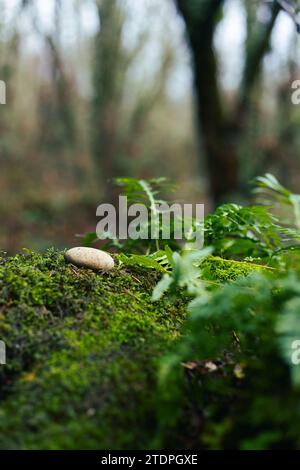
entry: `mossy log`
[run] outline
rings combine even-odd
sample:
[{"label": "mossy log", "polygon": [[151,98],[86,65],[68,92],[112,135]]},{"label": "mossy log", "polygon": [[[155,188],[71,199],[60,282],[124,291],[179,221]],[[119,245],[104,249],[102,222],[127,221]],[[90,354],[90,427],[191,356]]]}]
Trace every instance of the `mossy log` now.
[{"label": "mossy log", "polygon": [[[152,446],[159,427],[156,380],[159,360],[168,352],[173,342],[179,337],[182,324],[186,316],[186,302],[184,298],[171,302],[167,297],[156,303],[151,302],[152,291],[160,275],[156,271],[119,267],[107,275],[84,269],[79,269],[65,262],[63,253],[50,250],[42,255],[29,252],[10,258],[0,257],[0,339],[5,341],[7,349],[7,364],[0,366],[0,449],[108,449],[148,448]],[[248,270],[243,265],[240,274],[247,274]],[[224,266],[219,280],[224,280]],[[210,260],[210,270],[214,263]],[[235,265],[234,270],[241,268]]]}]

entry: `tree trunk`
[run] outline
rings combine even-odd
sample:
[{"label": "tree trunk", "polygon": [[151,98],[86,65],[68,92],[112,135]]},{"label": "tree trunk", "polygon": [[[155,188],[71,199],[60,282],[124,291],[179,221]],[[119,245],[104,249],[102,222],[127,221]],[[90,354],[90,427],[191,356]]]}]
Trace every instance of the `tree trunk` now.
[{"label": "tree trunk", "polygon": [[177,0],[177,6],[185,21],[192,56],[194,72],[194,84],[197,106],[197,113],[201,139],[203,143],[203,149],[206,155],[208,176],[210,185],[210,194],[214,204],[220,203],[231,193],[235,192],[238,187],[238,159],[235,148],[231,141],[232,133],[225,118],[218,81],[217,64],[213,43],[214,33],[218,14],[224,0],[204,0],[192,3],[193,8],[184,0]]},{"label": "tree trunk", "polygon": [[194,85],[196,97],[199,131],[206,156],[208,176],[212,201],[216,205],[238,192],[240,187],[240,168],[241,160],[238,154],[238,140],[245,129],[251,92],[259,72],[262,61],[268,49],[272,30],[280,9],[277,2],[270,6],[271,10],[270,20],[264,25],[259,25],[251,41],[247,41],[246,57],[244,71],[239,98],[235,109],[231,116],[226,116],[223,107],[223,100],[218,78],[217,61],[213,44],[215,29],[218,19],[221,15],[221,10],[225,0],[175,0],[179,12],[184,20],[193,62],[194,76]]}]

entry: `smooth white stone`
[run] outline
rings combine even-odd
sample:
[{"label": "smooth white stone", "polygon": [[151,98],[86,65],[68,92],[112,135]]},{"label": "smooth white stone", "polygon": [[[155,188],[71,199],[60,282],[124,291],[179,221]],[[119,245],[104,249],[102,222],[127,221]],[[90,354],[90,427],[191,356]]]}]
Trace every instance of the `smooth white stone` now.
[{"label": "smooth white stone", "polygon": [[114,261],[112,257],[107,253],[101,250],[93,248],[83,247],[76,247],[68,250],[65,254],[65,260],[79,267],[84,267],[89,268],[95,270],[101,270],[108,271],[114,269]]}]

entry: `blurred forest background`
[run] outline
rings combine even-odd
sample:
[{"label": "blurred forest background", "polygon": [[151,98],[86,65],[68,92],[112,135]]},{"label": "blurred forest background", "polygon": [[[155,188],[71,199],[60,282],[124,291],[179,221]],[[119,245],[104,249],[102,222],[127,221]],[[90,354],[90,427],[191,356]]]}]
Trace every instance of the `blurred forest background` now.
[{"label": "blurred forest background", "polygon": [[7,104],[0,107],[0,249],[13,253],[23,248],[43,249],[51,245],[61,248],[78,243],[74,235],[96,230],[96,206],[103,202],[113,201],[116,195],[112,179],[120,176],[149,177],[166,176],[177,184],[176,199],[186,202],[205,202],[208,211],[221,201],[245,201],[249,196],[248,180],[269,170],[294,190],[300,192],[300,107],[291,104],[291,83],[300,77],[298,36],[293,22],[276,1],[250,0],[0,0],[0,78],[7,84]]}]

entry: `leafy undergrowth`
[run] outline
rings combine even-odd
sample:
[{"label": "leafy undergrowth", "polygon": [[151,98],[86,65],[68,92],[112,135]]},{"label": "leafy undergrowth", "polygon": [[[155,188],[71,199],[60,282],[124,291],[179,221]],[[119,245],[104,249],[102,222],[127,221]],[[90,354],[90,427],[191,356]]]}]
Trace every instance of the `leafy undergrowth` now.
[{"label": "leafy undergrowth", "polygon": [[199,297],[189,304],[189,317],[184,329],[185,333],[170,353],[163,360],[159,377],[161,402],[160,406],[162,429],[161,434],[169,445],[175,441],[178,446],[186,444],[178,433],[179,428],[186,429],[190,438],[189,446],[214,449],[300,449],[300,324],[299,320],[300,304],[300,271],[271,277],[256,273],[225,285],[206,301]]}]

